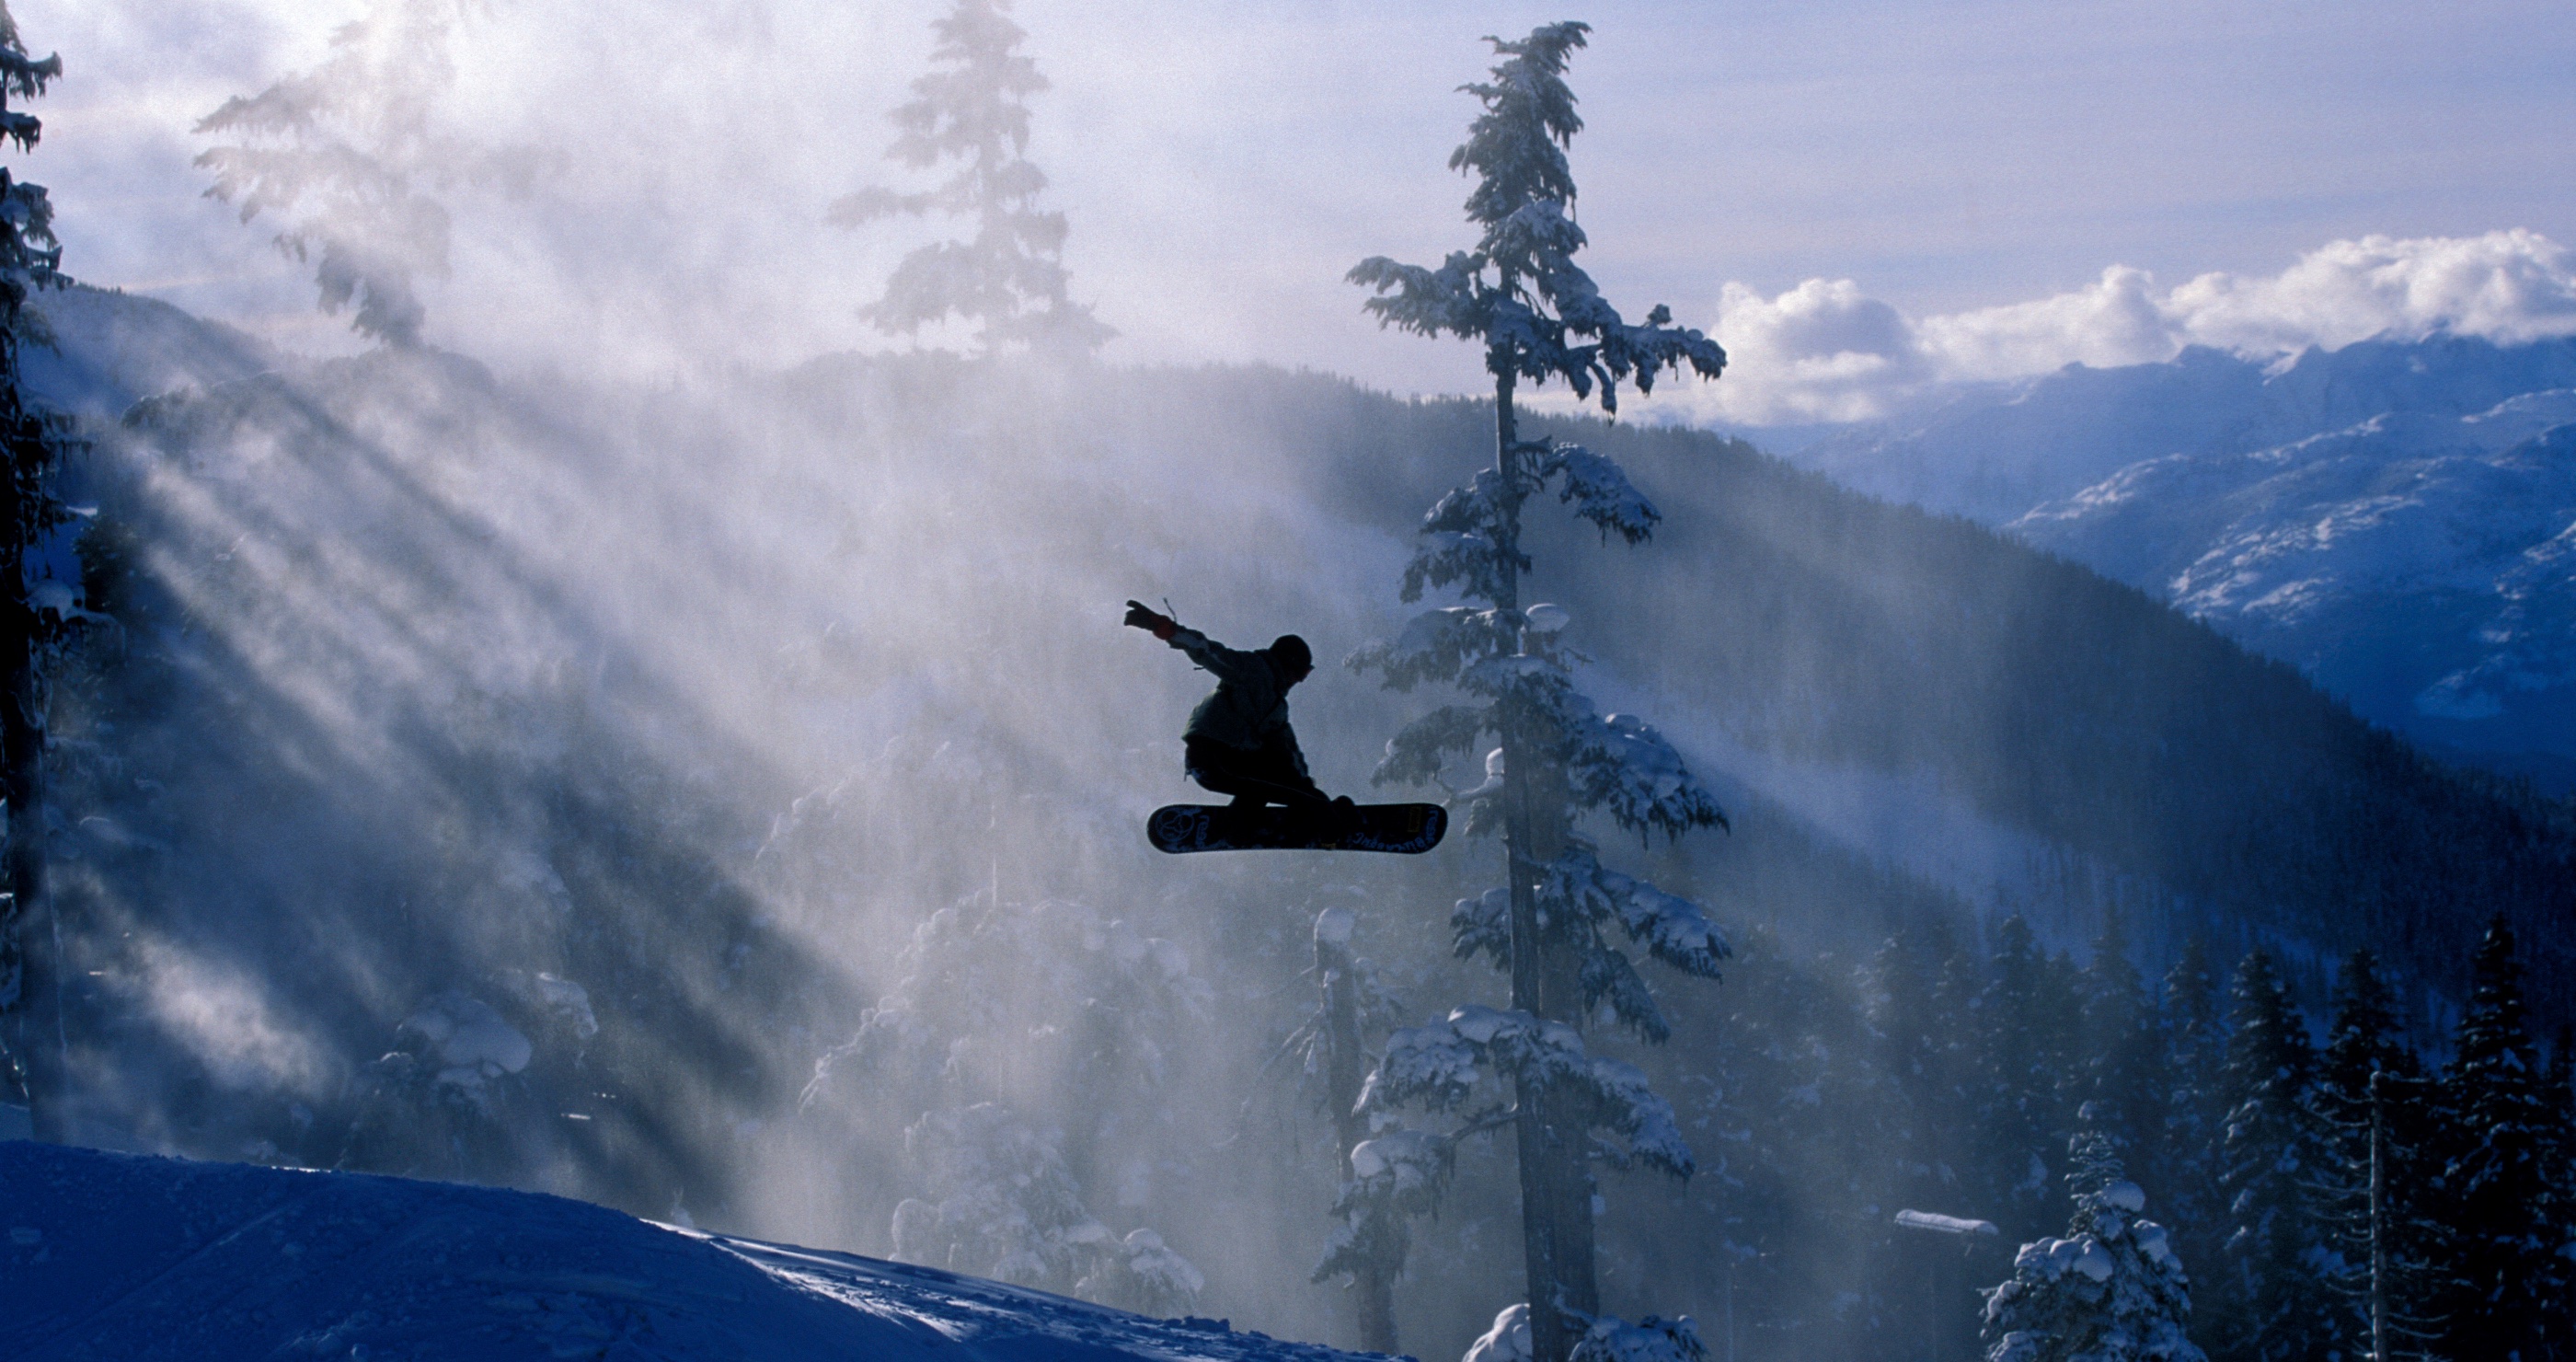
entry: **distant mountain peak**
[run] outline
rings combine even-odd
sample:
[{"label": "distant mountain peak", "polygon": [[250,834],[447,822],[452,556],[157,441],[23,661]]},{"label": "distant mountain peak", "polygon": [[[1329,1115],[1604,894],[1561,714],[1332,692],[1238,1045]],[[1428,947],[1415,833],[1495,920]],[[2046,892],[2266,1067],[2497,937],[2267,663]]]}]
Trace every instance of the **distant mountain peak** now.
[{"label": "distant mountain peak", "polygon": [[2005,392],[1961,387],[1908,423],[1852,428],[1797,449],[1787,457],[1866,492],[1984,521],[2162,597],[2253,647],[2297,666],[2370,717],[2440,746],[2576,756],[2576,692],[2576,586],[2555,546],[2576,530],[2576,467],[2565,432],[2576,419],[2576,338],[2513,344],[2441,330],[2418,339],[2383,336],[2328,350],[2313,345],[2266,362],[2194,345],[2165,363],[2096,370],[2073,365]]}]

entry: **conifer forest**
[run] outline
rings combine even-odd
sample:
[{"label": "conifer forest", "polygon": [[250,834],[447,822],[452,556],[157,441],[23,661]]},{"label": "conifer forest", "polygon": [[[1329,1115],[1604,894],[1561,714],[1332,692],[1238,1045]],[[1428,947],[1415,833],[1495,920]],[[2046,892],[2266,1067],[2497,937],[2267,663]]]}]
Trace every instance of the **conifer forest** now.
[{"label": "conifer forest", "polygon": [[[122,30],[27,0],[0,6],[0,875],[0,1139],[555,1194],[667,1226],[986,1279],[1237,1338],[1462,1362],[2535,1362],[2576,1358],[2576,610],[2576,259],[2537,230],[2341,239],[2276,276],[2110,274],[2050,299],[1910,316],[1819,276],[1791,288],[1687,190],[1794,126],[1841,138],[1827,99],[1731,131],[1645,121],[1644,85],[1714,80],[1703,18],[1632,5],[1584,21],[1442,13],[1438,62],[1401,47],[1429,15],[1383,19],[1386,52],[1288,52],[1303,17],[1235,15],[1223,31],[1278,72],[1257,87],[1192,72],[1232,51],[1029,0],[691,6],[664,34],[589,34],[586,20],[506,0],[353,0],[260,19],[184,70],[78,48]],[[1437,804],[1447,832],[1431,850],[1155,850],[1152,811],[1241,797],[1312,833],[1371,804]],[[1190,273],[1214,201],[1296,175],[1353,194],[1228,236],[1222,285]],[[1154,144],[1223,171],[1118,159],[1116,81],[1156,85]],[[432,1330],[368,1352],[358,1317],[293,1356],[518,1356]],[[1790,233],[1850,274],[1939,250],[1865,246],[1864,210]],[[791,85],[827,30],[870,47],[821,93]],[[75,1335],[0,1324],[0,1356],[81,1356]],[[1359,89],[1424,121],[1361,128]],[[699,1356],[598,1342],[527,1356]],[[1312,352],[1286,297],[1330,303]],[[23,1226],[1,1277],[60,1232]]]}]

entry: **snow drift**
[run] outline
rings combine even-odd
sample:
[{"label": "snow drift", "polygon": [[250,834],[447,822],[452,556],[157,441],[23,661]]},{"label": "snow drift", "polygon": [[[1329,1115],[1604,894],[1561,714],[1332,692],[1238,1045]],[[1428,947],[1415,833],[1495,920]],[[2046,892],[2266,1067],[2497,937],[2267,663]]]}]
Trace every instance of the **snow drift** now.
[{"label": "snow drift", "polygon": [[1231,1330],[1222,1320],[1159,1321],[947,1272],[660,1226],[596,1206],[539,1194],[375,1176],[145,1158],[10,1141],[0,1145],[7,1239],[0,1242],[0,1356],[31,1359],[184,1358],[199,1362],[298,1357],[444,1359],[867,1359],[871,1362],[1033,1362],[1038,1358],[1109,1362],[1327,1362],[1350,1355]]}]

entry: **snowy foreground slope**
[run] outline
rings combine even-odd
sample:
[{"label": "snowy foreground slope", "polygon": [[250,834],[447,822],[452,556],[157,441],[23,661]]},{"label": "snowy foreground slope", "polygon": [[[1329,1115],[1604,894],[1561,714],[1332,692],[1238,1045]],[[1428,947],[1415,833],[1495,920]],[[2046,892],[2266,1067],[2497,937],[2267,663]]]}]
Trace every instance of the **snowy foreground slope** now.
[{"label": "snowy foreground slope", "polygon": [[570,1359],[834,1359],[1032,1362],[1043,1359],[1239,1362],[1331,1362],[1351,1355],[1200,1322],[1160,1321],[941,1271],[663,1227],[585,1203],[523,1192],[392,1178],[138,1157],[20,1142],[0,1143],[0,1359]]}]

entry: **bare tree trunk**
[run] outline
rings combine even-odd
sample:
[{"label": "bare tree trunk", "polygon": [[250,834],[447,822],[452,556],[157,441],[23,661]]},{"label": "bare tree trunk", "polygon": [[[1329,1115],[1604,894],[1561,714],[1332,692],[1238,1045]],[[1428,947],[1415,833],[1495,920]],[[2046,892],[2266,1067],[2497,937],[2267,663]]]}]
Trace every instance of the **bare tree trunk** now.
[{"label": "bare tree trunk", "polygon": [[[1566,1110],[1567,1097],[1526,1073],[1519,1080],[1515,1124],[1533,1362],[1566,1362],[1582,1332],[1580,1318],[1598,1313],[1587,1127],[1580,1115]],[[1538,878],[1563,848],[1562,800],[1550,798],[1556,773],[1539,769],[1532,717],[1507,700],[1501,714],[1508,884],[1511,916],[1511,1006],[1539,1018],[1574,1024],[1581,1020],[1563,952],[1551,950],[1537,904]],[[1507,615],[1519,609],[1516,566],[1521,452],[1513,399],[1515,380],[1507,356],[1496,365],[1497,465],[1505,495],[1505,543],[1498,545],[1502,576],[1496,606]]]},{"label": "bare tree trunk", "polygon": [[[1323,986],[1327,1051],[1325,1080],[1344,1176],[1351,1172],[1353,1150],[1368,1137],[1367,1120],[1357,1109],[1366,1066],[1353,961],[1346,940],[1332,940],[1319,921],[1314,941],[1315,963]],[[1353,1273],[1359,1344],[1364,1351],[1393,1355],[1399,1351],[1393,1308],[1393,1279],[1400,1266],[1371,1257]]]},{"label": "bare tree trunk", "polygon": [[2385,1214],[2386,1170],[2384,1096],[2387,1085],[2385,1070],[2372,1073],[2368,1086],[2370,1109],[2369,1224],[2370,1250],[2369,1314],[2372,1362],[2388,1362],[2386,1280],[2388,1273]]}]

